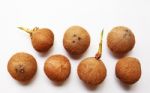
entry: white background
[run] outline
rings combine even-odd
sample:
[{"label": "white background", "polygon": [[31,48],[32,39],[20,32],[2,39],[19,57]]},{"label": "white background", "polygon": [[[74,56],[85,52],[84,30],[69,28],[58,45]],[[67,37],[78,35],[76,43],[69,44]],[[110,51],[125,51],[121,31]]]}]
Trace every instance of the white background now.
[{"label": "white background", "polygon": [[[150,5],[150,0],[0,0],[0,93],[113,93],[149,93],[150,91],[150,40]],[[134,49],[126,56],[132,56],[137,58],[140,60],[142,68],[142,76],[140,80],[135,84],[129,87],[125,86],[118,81],[115,76],[115,70],[114,72],[116,62],[118,59],[111,54],[107,47],[106,42],[106,38],[109,31],[114,27],[119,25],[123,25],[128,27],[132,30],[135,35],[136,39],[136,43]],[[103,54],[101,59],[103,60],[107,68],[107,76],[104,82],[95,89],[91,89],[87,87],[80,81],[76,72],[77,66],[81,60],[85,58],[90,56],[94,56],[97,50],[100,36],[100,32],[104,28]],[[7,63],[10,57],[15,53],[21,51],[26,52],[32,54],[36,59],[38,63],[38,70],[34,78],[29,84],[25,85],[18,82],[11,78],[11,77],[7,71]],[[89,48],[80,58],[76,59],[73,58],[69,55],[67,53],[63,47],[62,41],[65,30],[72,25],[79,25],[85,28],[89,33],[91,37],[91,43]],[[64,84],[60,85],[55,84],[49,80],[44,73],[43,69],[44,61],[50,56],[54,54],[62,54],[68,57],[70,60],[72,68],[70,76]],[[22,26],[32,28],[36,26],[41,27],[47,27],[51,29],[54,33],[55,37],[54,45],[50,51],[46,54],[40,54],[33,49],[31,43],[30,38],[28,34],[16,28],[18,26]]]}]

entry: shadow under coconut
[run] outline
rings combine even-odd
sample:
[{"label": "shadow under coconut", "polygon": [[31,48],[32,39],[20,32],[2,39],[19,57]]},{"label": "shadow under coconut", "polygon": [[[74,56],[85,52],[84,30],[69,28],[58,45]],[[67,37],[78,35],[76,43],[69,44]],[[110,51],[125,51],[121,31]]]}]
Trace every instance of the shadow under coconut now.
[{"label": "shadow under coconut", "polygon": [[67,56],[68,55],[72,58],[76,60],[79,59],[88,54],[89,49],[87,49],[84,53],[79,55],[75,55],[71,54],[66,51],[67,52]]},{"label": "shadow under coconut", "polygon": [[34,82],[38,75],[37,76],[38,72],[37,74],[38,70],[33,77],[33,78],[27,81],[21,82],[23,81],[17,81],[16,79],[16,82],[24,86],[26,86],[32,84]]},{"label": "shadow under coconut", "polygon": [[117,54],[113,53],[109,48],[107,50],[109,54],[112,54],[110,55],[118,59],[119,58],[121,58],[127,55],[129,53],[121,54]]},{"label": "shadow under coconut", "polygon": [[105,80],[99,84],[94,86],[95,85],[90,85],[85,83],[80,80],[81,82],[85,87],[87,89],[90,91],[97,91],[95,90],[100,89],[104,87],[105,81]]},{"label": "shadow under coconut", "polygon": [[48,51],[44,52],[38,52],[38,55],[42,56],[40,57],[44,57],[48,56],[49,53],[53,51],[54,51],[54,47],[52,46]]},{"label": "shadow under coconut", "polygon": [[129,85],[122,82],[117,78],[115,78],[116,82],[118,82],[120,86],[123,86],[121,87],[125,90],[130,90],[132,87],[132,85]]},{"label": "shadow under coconut", "polygon": [[82,58],[83,55],[82,54],[80,55],[73,55],[68,53],[69,56],[74,59],[78,59]]},{"label": "shadow under coconut", "polygon": [[59,81],[61,82],[49,80],[51,84],[52,83],[55,87],[56,85],[58,87],[63,85],[63,86],[69,82],[70,81],[70,77],[69,77],[64,81]]}]

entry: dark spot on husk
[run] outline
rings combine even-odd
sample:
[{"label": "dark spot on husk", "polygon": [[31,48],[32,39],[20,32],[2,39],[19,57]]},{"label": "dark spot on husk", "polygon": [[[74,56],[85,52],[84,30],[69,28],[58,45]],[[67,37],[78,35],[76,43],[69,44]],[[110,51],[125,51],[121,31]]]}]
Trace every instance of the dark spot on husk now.
[{"label": "dark spot on husk", "polygon": [[17,66],[15,70],[16,70],[17,73],[24,73],[24,66],[21,64]]},{"label": "dark spot on husk", "polygon": [[129,32],[129,30],[127,29],[124,31]]},{"label": "dark spot on husk", "polygon": [[130,37],[130,31],[127,29],[126,29],[124,34],[123,37],[123,38]]},{"label": "dark spot on husk", "polygon": [[78,35],[74,34],[73,37],[76,37]]},{"label": "dark spot on husk", "polygon": [[81,37],[78,37],[79,42],[81,39]]},{"label": "dark spot on husk", "polygon": [[73,43],[75,43],[74,39],[72,42]]}]

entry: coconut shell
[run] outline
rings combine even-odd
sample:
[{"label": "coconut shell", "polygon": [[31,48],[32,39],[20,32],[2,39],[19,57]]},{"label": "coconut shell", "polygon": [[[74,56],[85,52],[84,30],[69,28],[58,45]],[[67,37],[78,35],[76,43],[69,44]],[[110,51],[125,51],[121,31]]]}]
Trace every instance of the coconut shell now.
[{"label": "coconut shell", "polygon": [[131,30],[129,28],[122,26],[116,26],[118,27],[115,27],[111,30],[112,31],[108,33],[107,40],[107,44],[109,48],[113,53],[118,55],[119,54],[124,54],[128,52],[132,49],[133,49],[133,48],[135,44],[135,37]]},{"label": "coconut shell", "polygon": [[23,81],[22,82],[31,80],[35,74],[37,70],[37,63],[35,59],[32,55],[26,53],[20,52],[15,54],[10,58],[10,61],[9,59],[8,63],[7,67],[8,71],[13,78],[19,81]]},{"label": "coconut shell", "polygon": [[141,66],[139,60],[135,58],[131,57],[126,57],[122,58],[117,62],[115,70],[116,70],[116,74],[117,78],[119,78],[123,83],[130,84],[134,84],[135,83],[140,79],[141,75]]},{"label": "coconut shell", "polygon": [[103,80],[104,82],[104,80],[106,76],[106,68],[104,64],[101,60],[97,60],[97,59],[93,57],[88,57],[90,58],[87,58],[81,61],[81,62],[78,66],[77,70],[79,78],[84,82],[89,85],[90,85],[94,86],[100,84]]},{"label": "coconut shell", "polygon": [[52,55],[54,56],[50,56],[46,61],[44,65],[44,71],[47,76],[50,80],[58,82],[62,82],[66,80],[69,76],[71,68],[70,62],[69,62],[68,58],[64,57],[66,56],[60,55]]},{"label": "coconut shell", "polygon": [[63,40],[63,45],[64,47],[70,54],[75,55],[80,55],[84,53],[88,48],[90,44],[90,37],[87,31],[83,28],[79,26],[73,26],[68,29],[67,30],[64,35]]},{"label": "coconut shell", "polygon": [[54,36],[53,32],[49,29],[45,28],[39,28],[41,29],[37,29],[37,30],[32,32],[31,36],[32,42],[32,44],[35,50],[37,50],[39,52],[45,52],[49,50],[52,46],[54,41]]}]

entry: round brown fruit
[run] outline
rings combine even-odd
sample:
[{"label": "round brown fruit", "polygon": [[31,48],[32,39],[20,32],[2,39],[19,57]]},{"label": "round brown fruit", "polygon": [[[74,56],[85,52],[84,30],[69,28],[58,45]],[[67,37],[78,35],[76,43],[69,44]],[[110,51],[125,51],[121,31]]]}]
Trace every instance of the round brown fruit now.
[{"label": "round brown fruit", "polygon": [[26,53],[20,52],[15,54],[10,58],[10,59],[7,66],[8,71],[13,78],[19,81],[24,82],[31,80],[35,74],[37,70],[37,63],[35,59],[32,55]]},{"label": "round brown fruit", "polygon": [[63,43],[64,47],[70,54],[75,55],[80,55],[84,53],[88,48],[90,44],[90,37],[87,31],[83,28],[79,26],[73,26],[68,29],[67,30],[64,35],[63,39]]},{"label": "round brown fruit", "polygon": [[87,58],[81,61],[81,63],[79,64],[77,69],[78,75],[81,80],[89,85],[90,85],[94,86],[100,84],[103,80],[104,82],[104,80],[106,76],[106,72],[107,74],[106,68],[104,64],[101,60],[97,60],[97,59],[93,57],[88,57],[90,58]]},{"label": "round brown fruit", "polygon": [[134,35],[129,28],[122,26],[118,26],[114,28],[110,31],[112,32],[109,32],[107,39],[107,44],[110,50],[115,54],[124,54],[128,52],[134,47],[135,43],[135,39]]},{"label": "round brown fruit", "polygon": [[50,56],[46,61],[44,65],[44,71],[48,78],[51,80],[58,82],[62,82],[66,80],[69,76],[71,68],[70,62],[69,62],[68,58],[64,57],[66,56],[60,55],[52,55],[54,56]]},{"label": "round brown fruit", "polygon": [[131,57],[126,57],[122,58],[117,62],[115,70],[116,70],[116,74],[117,78],[118,78],[123,82],[127,84],[134,84],[135,83],[140,79],[141,75],[141,66],[139,60],[135,58]]},{"label": "round brown fruit", "polygon": [[31,36],[32,42],[32,44],[35,50],[37,50],[39,52],[45,52],[49,50],[52,46],[54,41],[54,35],[52,31],[50,29],[46,28],[40,28],[32,32]]}]

